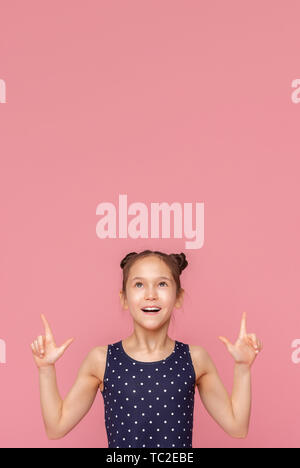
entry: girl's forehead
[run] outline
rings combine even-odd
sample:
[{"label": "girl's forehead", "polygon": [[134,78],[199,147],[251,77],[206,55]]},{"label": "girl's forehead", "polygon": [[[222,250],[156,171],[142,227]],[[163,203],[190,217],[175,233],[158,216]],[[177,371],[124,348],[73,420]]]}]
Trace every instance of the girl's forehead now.
[{"label": "girl's forehead", "polygon": [[164,275],[169,276],[170,272],[169,268],[163,260],[154,257],[146,258],[138,260],[131,266],[130,271],[130,276],[141,276]]}]

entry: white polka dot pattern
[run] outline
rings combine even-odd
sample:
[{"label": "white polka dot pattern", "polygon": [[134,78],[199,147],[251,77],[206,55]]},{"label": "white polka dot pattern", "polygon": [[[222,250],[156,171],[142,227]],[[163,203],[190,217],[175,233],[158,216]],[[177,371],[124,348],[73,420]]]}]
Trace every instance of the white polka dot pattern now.
[{"label": "white polka dot pattern", "polygon": [[134,360],[125,351],[122,345],[122,341],[108,345],[106,367],[104,377],[104,388],[102,393],[105,407],[105,422],[109,448],[192,448],[192,440],[194,405],[195,381],[195,373],[188,345],[176,340],[174,350],[166,359],[154,362],[143,362]]}]

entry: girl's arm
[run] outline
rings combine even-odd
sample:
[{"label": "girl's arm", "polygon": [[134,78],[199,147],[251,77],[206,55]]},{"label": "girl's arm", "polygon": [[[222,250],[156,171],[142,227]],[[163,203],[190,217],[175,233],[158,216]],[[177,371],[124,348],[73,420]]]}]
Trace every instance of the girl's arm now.
[{"label": "girl's arm", "polygon": [[31,345],[33,356],[39,371],[40,395],[41,405],[43,418],[47,435],[51,439],[61,438],[74,428],[89,410],[95,398],[100,381],[97,374],[106,353],[105,347],[97,347],[92,349],[85,358],[79,370],[77,378],[73,386],[64,400],[60,396],[57,386],[56,377],[55,362],[62,356],[66,349],[72,342],[73,338],[68,340],[60,347],[56,346],[51,328],[43,314],[41,315],[45,328],[45,336],[39,336]]},{"label": "girl's arm", "polygon": [[83,418],[87,414],[93,403],[96,396],[100,381],[96,376],[92,374],[93,365],[99,358],[99,349],[93,348],[86,357],[81,365],[75,382],[71,389],[64,400],[60,397],[59,392],[57,387],[55,365],[39,368],[40,394],[42,413],[46,432],[49,439],[58,439],[63,437],[73,429]]},{"label": "girl's arm", "polygon": [[251,366],[255,359],[257,354],[262,348],[262,344],[254,334],[247,335],[246,330],[246,315],[243,314],[240,333],[237,342],[233,346],[225,337],[219,337],[226,345],[228,350],[235,360],[234,377],[233,388],[231,397],[227,392],[219,376],[215,366],[207,352],[203,348],[198,347],[196,356],[197,362],[201,363],[202,373],[198,380],[197,384],[201,400],[208,412],[213,418],[231,437],[243,438],[247,436],[249,424],[251,405]]},{"label": "girl's arm", "polygon": [[39,367],[40,399],[43,419],[47,436],[51,439],[54,438],[54,431],[53,429],[57,427],[61,416],[62,404],[63,403],[61,398],[57,387],[55,365],[49,365],[48,367]]},{"label": "girl's arm", "polygon": [[247,435],[250,416],[251,398],[251,389],[250,368],[243,367],[243,365],[235,364],[233,389],[230,397],[220,378],[213,362],[207,352],[202,349],[198,351],[198,360],[205,363],[205,370],[199,379],[197,385],[202,402],[207,411],[226,433],[233,437],[241,438]]}]

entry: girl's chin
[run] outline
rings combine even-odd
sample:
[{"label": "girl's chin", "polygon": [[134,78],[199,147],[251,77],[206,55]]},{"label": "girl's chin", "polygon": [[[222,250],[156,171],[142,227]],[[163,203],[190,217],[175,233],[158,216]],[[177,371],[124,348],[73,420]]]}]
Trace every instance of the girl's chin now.
[{"label": "girl's chin", "polygon": [[144,314],[142,316],[138,314],[137,316],[132,316],[135,322],[147,327],[148,326],[155,326],[155,325],[164,323],[171,319],[171,315],[168,317],[161,315],[163,314],[157,313],[157,315],[143,312],[142,314]]}]

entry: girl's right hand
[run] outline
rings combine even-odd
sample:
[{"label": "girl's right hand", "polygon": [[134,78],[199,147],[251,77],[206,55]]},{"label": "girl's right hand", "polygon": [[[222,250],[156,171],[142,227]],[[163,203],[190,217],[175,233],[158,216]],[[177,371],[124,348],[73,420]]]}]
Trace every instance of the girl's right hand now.
[{"label": "girl's right hand", "polygon": [[45,336],[38,336],[36,340],[31,343],[31,347],[34,359],[36,364],[38,368],[50,366],[53,366],[56,361],[61,357],[67,348],[72,342],[74,338],[67,340],[64,344],[57,348],[50,326],[47,321],[44,315],[42,313],[41,316],[45,329]]}]

